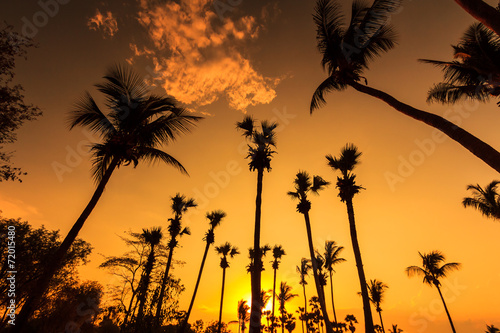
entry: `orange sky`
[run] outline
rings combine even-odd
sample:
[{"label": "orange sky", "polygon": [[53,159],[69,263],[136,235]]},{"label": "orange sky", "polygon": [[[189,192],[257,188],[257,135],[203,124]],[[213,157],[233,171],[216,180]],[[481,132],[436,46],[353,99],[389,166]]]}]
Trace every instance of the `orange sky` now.
[{"label": "orange sky", "polygon": [[[216,233],[216,245],[229,241],[243,252],[231,261],[227,274],[224,321],[236,320],[237,301],[250,295],[250,277],[246,274],[247,250],[252,244],[256,174],[248,171],[243,137],[234,128],[245,112],[258,118],[278,121],[277,154],[272,162],[272,171],[264,175],[262,243],[283,245],[286,253],[278,273],[278,281],[287,281],[301,296],[295,267],[308,253],[303,217],[295,212],[295,204],[286,195],[298,170],[305,170],[334,182],[336,175],[326,166],[325,154],[337,154],[347,141],[356,144],[363,153],[360,166],[356,170],[358,182],[365,188],[354,200],[360,243],[367,279],[380,279],[389,286],[382,309],[386,328],[395,323],[406,332],[434,333],[450,330],[436,290],[422,284],[419,278],[408,279],[403,271],[407,266],[420,264],[418,251],[442,250],[448,261],[460,262],[463,266],[442,284],[458,332],[484,332],[487,323],[500,327],[498,304],[500,275],[498,238],[500,225],[461,205],[467,183],[485,185],[499,176],[493,170],[450,139],[439,140],[432,128],[411,120],[378,101],[352,90],[328,95],[327,105],[309,116],[308,108],[313,91],[324,78],[315,44],[315,31],[311,16],[314,2],[246,1],[219,15],[209,0],[170,2],[159,8],[144,0],[125,5],[96,1],[73,1],[59,6],[34,35],[40,47],[29,52],[28,61],[19,61],[16,80],[25,86],[27,100],[41,107],[45,116],[24,126],[20,131],[14,160],[29,173],[22,183],[1,183],[0,207],[5,217],[18,217],[66,234],[93,192],[89,158],[84,148],[90,138],[80,128],[69,132],[64,119],[71,105],[87,90],[98,96],[91,86],[99,81],[109,64],[131,61],[137,71],[147,76],[155,68],[154,79],[194,111],[207,116],[194,131],[166,149],[189,170],[189,178],[166,166],[122,167],[114,173],[103,196],[79,235],[94,246],[93,261],[80,270],[83,279],[96,279],[105,284],[113,278],[96,268],[102,260],[100,255],[119,255],[125,251],[119,237],[124,231],[168,224],[170,197],[179,192],[196,198],[200,206],[185,218],[193,234],[182,239],[174,257],[187,263],[173,272],[187,286],[180,303],[181,309],[187,309],[204,247],[202,239],[207,227],[205,212],[222,208],[228,215]],[[494,147],[500,148],[497,127],[500,117],[496,104],[461,103],[454,106],[426,105],[425,99],[428,88],[442,77],[434,67],[416,62],[418,58],[451,59],[451,48],[473,19],[451,0],[442,1],[405,1],[401,12],[392,18],[399,35],[399,46],[373,63],[366,75],[370,85],[379,88],[416,107],[447,116]],[[312,200],[311,217],[315,247],[323,248],[325,240],[334,240],[345,248],[343,255],[348,261],[338,266],[334,279],[339,318],[354,314],[362,324],[362,307],[345,209],[332,185]],[[191,319],[217,320],[221,273],[218,256],[211,250]],[[36,2],[29,4],[3,4],[0,16],[19,30],[43,10]],[[272,288],[272,272],[268,257],[263,275],[263,289]],[[304,302],[299,296],[287,307],[294,310]],[[66,172],[58,174],[53,167],[67,165]],[[306,292],[313,294],[312,280]]]}]

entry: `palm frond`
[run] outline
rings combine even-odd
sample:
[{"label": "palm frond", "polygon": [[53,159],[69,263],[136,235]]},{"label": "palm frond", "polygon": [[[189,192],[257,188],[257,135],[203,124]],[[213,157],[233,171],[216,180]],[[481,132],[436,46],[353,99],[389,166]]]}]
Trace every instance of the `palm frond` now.
[{"label": "palm frond", "polygon": [[174,167],[183,173],[189,175],[186,169],[182,165],[182,164],[173,157],[167,153],[161,150],[150,147],[145,146],[141,147],[138,147],[138,155],[139,159],[151,163],[163,162]]},{"label": "palm frond", "polygon": [[240,130],[243,130],[243,135],[246,137],[250,137],[253,135],[254,131],[254,121],[253,117],[249,116],[245,116],[243,120],[244,121],[238,122],[236,124],[236,128]]},{"label": "palm frond", "polygon": [[312,97],[310,107],[310,113],[317,109],[326,104],[326,101],[324,97],[324,94],[334,90],[340,91],[346,89],[347,85],[341,83],[335,76],[330,76],[322,82],[316,89]]},{"label": "palm frond", "polygon": [[85,92],[84,96],[75,105],[68,117],[68,122],[71,130],[72,129],[77,126],[86,127],[93,132],[101,135],[105,135],[116,132],[116,130],[113,125],[100,109],[89,92]]}]

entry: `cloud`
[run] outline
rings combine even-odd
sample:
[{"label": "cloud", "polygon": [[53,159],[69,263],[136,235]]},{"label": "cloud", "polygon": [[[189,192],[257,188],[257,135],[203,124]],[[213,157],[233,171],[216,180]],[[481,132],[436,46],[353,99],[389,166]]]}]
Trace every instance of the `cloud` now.
[{"label": "cloud", "polygon": [[118,31],[118,27],[117,22],[113,15],[110,11],[107,11],[105,16],[96,8],[96,14],[87,21],[87,25],[91,31],[92,30],[96,31],[101,29],[104,35],[104,38],[109,37],[113,37]]},{"label": "cloud", "polygon": [[140,0],[139,23],[145,27],[152,43],[150,47],[131,45],[135,56],[146,56],[153,61],[156,78],[167,92],[182,102],[190,105],[201,106],[213,103],[222,96],[226,97],[231,108],[242,111],[251,106],[270,103],[276,96],[275,88],[281,79],[266,77],[256,70],[249,59],[242,54],[241,49],[246,42],[256,39],[262,27],[254,16],[230,17],[221,18],[214,11],[213,0],[182,0],[163,3],[152,0]]}]

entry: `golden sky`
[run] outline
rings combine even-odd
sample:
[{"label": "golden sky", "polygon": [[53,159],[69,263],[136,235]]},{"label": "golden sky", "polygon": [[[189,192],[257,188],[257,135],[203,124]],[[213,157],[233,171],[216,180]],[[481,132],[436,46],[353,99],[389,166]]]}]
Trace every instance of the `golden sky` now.
[{"label": "golden sky", "polygon": [[[256,176],[247,168],[245,141],[234,125],[247,113],[258,119],[278,121],[277,153],[272,162],[272,172],[264,174],[262,243],[281,244],[287,253],[278,272],[278,281],[286,281],[301,295],[295,268],[308,253],[304,221],[287,195],[297,170],[305,170],[333,182],[337,177],[326,164],[325,154],[337,155],[347,141],[356,144],[363,153],[356,180],[365,188],[354,200],[360,246],[368,279],[380,279],[389,286],[383,306],[384,325],[398,324],[405,332],[434,333],[450,330],[436,290],[422,284],[419,278],[408,279],[404,271],[407,266],[420,264],[418,252],[442,251],[448,260],[464,265],[442,284],[458,332],[483,332],[487,323],[499,327],[500,274],[498,241],[500,225],[461,205],[468,183],[484,185],[499,177],[496,172],[450,139],[443,139],[432,128],[403,116],[381,102],[352,90],[327,95],[327,105],[309,116],[309,104],[313,91],[325,77],[315,43],[315,28],[311,18],[315,1],[233,1],[234,6],[220,7],[220,0],[138,1],[127,3],[103,1],[59,1],[56,6],[43,7],[38,2],[1,4],[0,18],[35,38],[40,47],[29,51],[28,60],[18,62],[16,81],[24,85],[27,100],[43,108],[44,116],[20,129],[18,142],[13,147],[16,163],[29,172],[22,183],[1,183],[0,207],[5,217],[16,217],[66,233],[88,201],[94,188],[86,145],[95,139],[81,128],[69,132],[65,117],[72,104],[87,90],[97,97],[93,87],[111,64],[130,62],[140,74],[183,102],[191,110],[206,117],[195,130],[165,149],[191,173],[189,178],[166,166],[122,167],[114,173],[103,196],[79,235],[94,246],[93,260],[81,270],[82,278],[108,283],[113,278],[97,268],[103,255],[119,255],[125,251],[118,236],[129,230],[168,225],[170,198],[178,192],[195,198],[200,206],[185,218],[193,234],[182,239],[174,257],[187,263],[173,272],[187,286],[181,300],[181,309],[187,309],[204,247],[202,239],[207,227],[205,212],[222,208],[228,215],[216,232],[216,245],[229,241],[243,253],[232,260],[228,270],[223,321],[236,320],[237,300],[250,296],[250,277],[246,274],[247,250],[252,245]],[[429,105],[425,102],[427,89],[442,78],[438,70],[416,61],[420,58],[451,60],[452,47],[473,19],[451,0],[406,1],[392,20],[399,35],[399,46],[375,61],[366,75],[368,83],[416,107],[446,116],[496,148],[500,148],[497,126],[500,116],[495,103],[465,102],[453,106]],[[334,240],[345,248],[343,255],[348,261],[337,266],[334,279],[338,317],[353,313],[362,324],[362,307],[345,206],[339,200],[332,185],[312,200],[311,217],[315,247],[322,249],[326,240]],[[216,253],[210,251],[191,319],[217,319],[222,274]],[[272,273],[269,256],[263,274],[263,289],[272,288]],[[291,310],[304,303],[300,295],[287,307]],[[311,277],[307,296],[314,294]]]}]

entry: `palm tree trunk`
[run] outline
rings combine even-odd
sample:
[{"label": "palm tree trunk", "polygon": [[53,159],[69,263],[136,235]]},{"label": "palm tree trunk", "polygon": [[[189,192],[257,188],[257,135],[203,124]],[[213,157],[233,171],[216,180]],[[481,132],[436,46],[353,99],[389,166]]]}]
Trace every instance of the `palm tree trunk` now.
[{"label": "palm tree trunk", "polygon": [[355,89],[361,92],[377,98],[383,101],[402,113],[415,119],[423,122],[439,130],[448,136],[468,150],[473,154],[498,172],[500,172],[500,153],[489,145],[463,129],[440,116],[414,108],[406,104],[399,101],[393,97],[386,93],[368,86],[352,81],[349,84]]},{"label": "palm tree trunk", "polygon": [[349,222],[351,238],[358,274],[359,279],[360,283],[363,306],[365,326],[365,333],[374,333],[374,327],[369,298],[362,260],[359,245],[357,238],[357,234],[355,222],[353,205],[351,199],[349,199],[345,201],[346,203]]},{"label": "palm tree trunk", "polygon": [[334,303],[333,288],[332,272],[330,270],[330,277],[331,293],[332,309],[333,309],[334,321],[337,326],[337,321],[335,307]]},{"label": "palm tree trunk", "polygon": [[261,216],[262,191],[263,185],[263,175],[264,171],[263,168],[259,168],[257,178],[257,186],[256,203],[255,216],[254,239],[254,252],[255,256],[254,261],[254,268],[252,273],[251,271],[251,292],[252,296],[251,303],[252,303],[251,308],[250,324],[249,333],[260,333],[261,325],[261,302],[260,298],[261,284],[261,259],[260,238]]},{"label": "palm tree trunk", "polygon": [[218,333],[221,333],[222,327],[222,316],[223,302],[224,292],[225,278],[226,270],[227,269],[223,268],[222,288],[221,292],[221,296],[220,307],[219,316]]},{"label": "palm tree trunk", "polygon": [[496,34],[500,36],[500,13],[493,7],[481,0],[456,0],[454,1],[472,16],[479,21],[484,25],[495,32]]},{"label": "palm tree trunk", "polygon": [[436,285],[436,287],[438,291],[444,306],[444,308],[449,320],[453,333],[456,333],[456,331],[450,315],[444,299],[440,289],[438,285]]},{"label": "palm tree trunk", "polygon": [[317,292],[323,317],[325,322],[327,333],[333,333],[333,328],[329,319],[328,314],[326,308],[324,293],[320,284],[319,278],[317,270],[318,269],[314,252],[314,247],[312,241],[312,233],[310,224],[310,220],[308,212],[303,214],[305,219],[307,234],[309,248],[313,270],[313,273]]},{"label": "palm tree trunk", "polygon": [[170,247],[169,254],[164,274],[162,279],[162,283],[159,296],[158,301],[155,317],[155,327],[159,328],[160,324],[160,319],[162,307],[163,299],[165,294],[166,286],[168,279],[169,270],[171,265],[174,249],[173,247]]},{"label": "palm tree trunk", "polygon": [[[211,243],[207,242],[206,245],[198,276],[195,286],[192,298],[182,326],[180,332],[185,332],[187,327],[188,322],[194,303],[198,288],[200,283],[203,270],[204,266],[207,256],[210,244]],[[239,331],[239,326],[238,329]]]},{"label": "palm tree trunk", "polygon": [[[307,313],[307,302],[306,293],[305,284],[303,284],[303,290],[305,306],[304,307],[304,315],[308,314]],[[304,332],[304,320],[302,320],[303,330]],[[306,323],[306,330],[307,328],[307,321]]]},{"label": "palm tree trunk", "polygon": [[33,291],[22,308],[17,318],[16,324],[11,332],[15,333],[26,332],[26,324],[35,310],[42,297],[48,289],[51,280],[59,268],[60,269],[66,255],[88,217],[95,207],[101,196],[114,170],[117,166],[119,162],[119,158],[114,158],[106,170],[93,195],[82,213],[74,224],[56,252],[53,256],[51,261],[47,263],[46,268],[37,283],[37,287]]},{"label": "palm tree trunk", "polygon": [[139,304],[138,312],[136,320],[136,328],[138,332],[142,331],[142,325],[144,314],[144,308],[147,298],[148,291],[150,282],[151,273],[153,269],[155,259],[154,258],[154,246],[152,246],[146,265],[144,272],[144,278],[140,287],[140,291],[138,296]]},{"label": "palm tree trunk", "polygon": [[271,320],[272,332],[274,333],[274,324],[275,316],[274,318],[275,308],[275,299],[276,281],[276,269],[274,269],[273,289],[272,309],[272,322]]},{"label": "palm tree trunk", "polygon": [[385,329],[383,323],[381,313],[381,311],[378,311],[380,320],[383,333],[385,333]]}]

